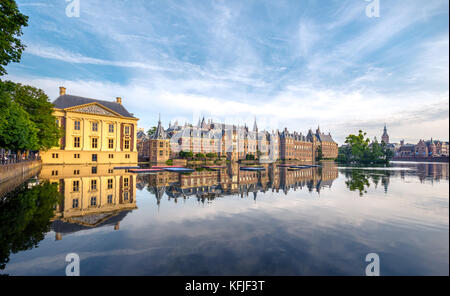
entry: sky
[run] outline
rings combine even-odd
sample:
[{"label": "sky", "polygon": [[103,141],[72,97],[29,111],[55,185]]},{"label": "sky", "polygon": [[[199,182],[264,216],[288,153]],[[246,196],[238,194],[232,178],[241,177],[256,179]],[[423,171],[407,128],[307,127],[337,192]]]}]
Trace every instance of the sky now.
[{"label": "sky", "polygon": [[[299,131],[304,134],[320,125],[321,132],[330,132],[339,144],[343,144],[347,135],[362,129],[371,138],[380,138],[386,123],[391,142],[406,141],[414,144],[420,139],[449,139],[449,0],[371,0],[379,2],[379,17],[366,15],[366,7],[377,3],[363,0],[198,1],[50,0],[17,0],[20,11],[30,17],[28,27],[24,28],[22,39],[26,47],[20,63],[13,63],[8,66],[6,79],[35,86],[44,90],[52,101],[59,96],[59,86],[66,86],[68,94],[112,101],[121,96],[125,107],[139,119],[138,126],[147,129],[157,124],[159,112],[165,128],[172,121],[197,123],[200,116],[221,122],[252,126],[256,117],[259,129]],[[72,9],[79,2],[79,17]]]}]

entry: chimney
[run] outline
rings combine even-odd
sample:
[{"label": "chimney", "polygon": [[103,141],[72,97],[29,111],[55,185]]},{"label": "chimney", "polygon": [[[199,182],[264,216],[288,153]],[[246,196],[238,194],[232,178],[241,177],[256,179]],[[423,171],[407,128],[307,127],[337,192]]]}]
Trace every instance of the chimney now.
[{"label": "chimney", "polygon": [[62,86],[60,86],[59,89],[60,96],[67,94],[66,93],[66,88]]},{"label": "chimney", "polygon": [[116,102],[120,104],[122,104],[122,98],[120,97],[116,97]]}]

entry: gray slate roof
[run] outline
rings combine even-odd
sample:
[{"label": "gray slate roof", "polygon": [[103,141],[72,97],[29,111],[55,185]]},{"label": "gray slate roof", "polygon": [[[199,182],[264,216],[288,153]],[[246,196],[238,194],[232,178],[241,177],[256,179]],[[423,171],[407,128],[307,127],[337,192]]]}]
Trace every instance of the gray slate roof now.
[{"label": "gray slate roof", "polygon": [[331,135],[326,135],[328,134],[319,133],[321,134],[316,134],[316,135],[322,143],[323,142],[336,142],[332,139]]},{"label": "gray slate roof", "polygon": [[123,105],[116,102],[93,99],[82,97],[70,95],[62,95],[57,98],[53,103],[56,108],[63,109],[72,107],[91,103],[96,102],[113,111],[125,117],[136,118],[132,114],[127,111]]},{"label": "gray slate roof", "polygon": [[155,132],[149,137],[152,139],[167,139],[167,135],[163,128],[160,120],[159,119],[158,125]]}]

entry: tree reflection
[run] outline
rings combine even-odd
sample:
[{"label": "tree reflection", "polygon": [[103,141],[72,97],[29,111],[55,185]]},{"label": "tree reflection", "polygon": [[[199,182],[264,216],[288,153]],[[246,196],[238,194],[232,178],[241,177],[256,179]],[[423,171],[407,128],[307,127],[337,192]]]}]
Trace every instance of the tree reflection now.
[{"label": "tree reflection", "polygon": [[0,200],[0,269],[4,269],[11,253],[16,253],[20,251],[31,249],[37,246],[40,241],[44,239],[45,235],[50,229],[50,220],[54,215],[54,209],[59,200],[60,194],[59,195],[57,184],[52,184],[48,182],[44,182],[29,189],[27,183],[23,184],[13,191],[9,193]]},{"label": "tree reflection", "polygon": [[366,188],[370,187],[370,179],[375,186],[376,189],[379,184],[381,179],[381,184],[384,188],[384,191],[386,194],[389,186],[390,178],[393,172],[381,170],[366,170],[362,171],[356,169],[346,173],[345,175],[347,179],[346,184],[350,191],[354,191],[358,190],[361,197],[367,192]]},{"label": "tree reflection", "polygon": [[345,182],[350,191],[354,191],[358,190],[361,197],[362,196],[367,192],[366,188],[370,187],[370,185],[369,180],[363,172],[360,172],[355,170],[350,173],[346,174],[346,177],[349,179]]}]

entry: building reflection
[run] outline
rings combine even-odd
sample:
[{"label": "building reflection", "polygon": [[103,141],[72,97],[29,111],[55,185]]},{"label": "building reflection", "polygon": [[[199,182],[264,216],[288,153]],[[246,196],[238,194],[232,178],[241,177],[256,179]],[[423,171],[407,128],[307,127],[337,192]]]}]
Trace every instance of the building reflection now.
[{"label": "building reflection", "polygon": [[52,223],[52,229],[56,234],[56,240],[61,240],[63,235],[86,229],[110,225],[117,231],[120,227],[120,221],[131,211],[137,208],[136,203],[136,174],[126,172],[123,170],[114,170],[114,165],[105,164],[96,166],[88,165],[75,165],[43,166],[39,176],[40,179],[48,180],[52,183],[57,183],[59,192],[64,196],[56,207],[55,216]]},{"label": "building reflection", "polygon": [[171,199],[176,203],[180,199],[184,199],[192,197],[196,198],[200,203],[209,202],[219,197],[234,195],[240,196],[241,198],[250,197],[256,200],[258,193],[264,193],[268,191],[289,193],[288,191],[306,188],[310,191],[315,191],[319,192],[323,187],[331,187],[332,183],[338,176],[338,169],[334,162],[323,164],[321,168],[314,167],[303,169],[294,170],[279,166],[275,164],[264,164],[265,171],[247,171],[239,170],[239,163],[229,163],[225,168],[214,170],[210,170],[203,168],[198,168],[195,172],[188,174],[178,174],[166,172],[161,172],[145,175],[138,175],[137,180],[137,188],[141,189],[145,189],[154,194],[158,205],[165,194],[170,202]]}]

